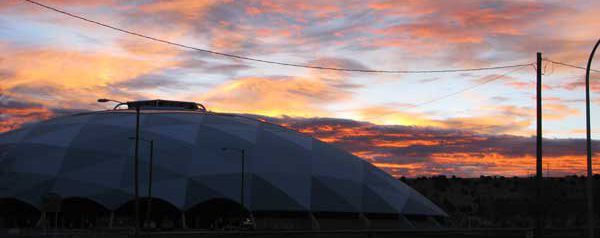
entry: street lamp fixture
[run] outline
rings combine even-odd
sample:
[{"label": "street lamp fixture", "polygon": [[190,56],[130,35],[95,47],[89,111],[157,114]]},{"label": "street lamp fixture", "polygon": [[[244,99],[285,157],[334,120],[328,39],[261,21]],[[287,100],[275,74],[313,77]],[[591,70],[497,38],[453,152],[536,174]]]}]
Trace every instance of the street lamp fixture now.
[{"label": "street lamp fixture", "polygon": [[101,98],[97,100],[98,103],[102,103],[111,102],[117,103],[114,107],[113,109],[116,109],[121,106],[127,104],[126,102],[123,102],[116,100],[104,98]]},{"label": "street lamp fixture", "polygon": [[241,155],[241,181],[240,190],[241,188],[240,195],[240,209],[239,222],[239,226],[240,232],[243,228],[244,220],[244,187],[245,161],[245,149],[232,147],[224,147],[220,149],[223,151],[235,151],[240,153]]}]

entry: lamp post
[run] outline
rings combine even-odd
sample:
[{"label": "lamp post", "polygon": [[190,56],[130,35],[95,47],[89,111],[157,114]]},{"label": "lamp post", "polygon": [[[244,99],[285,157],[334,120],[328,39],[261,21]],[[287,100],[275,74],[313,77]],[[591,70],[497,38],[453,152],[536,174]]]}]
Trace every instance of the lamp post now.
[{"label": "lamp post", "polygon": [[[147,210],[145,222],[149,225],[150,224],[151,216],[152,195],[153,170],[153,163],[154,145],[154,141],[153,139],[147,140],[149,139],[140,138],[141,141],[146,142],[150,144],[149,168],[148,183],[148,187],[147,189],[148,195]],[[129,139],[136,139],[133,137],[129,137]]]},{"label": "lamp post", "polygon": [[239,152],[241,155],[241,181],[240,202],[241,204],[240,209],[240,213],[239,222],[240,222],[239,226],[240,232],[243,228],[244,206],[244,184],[245,164],[245,149],[228,147],[223,147],[221,150],[226,151],[230,150]]},{"label": "lamp post", "polygon": [[591,136],[591,124],[590,122],[591,118],[590,113],[590,70],[593,58],[596,50],[600,44],[600,40],[598,40],[595,45],[589,57],[586,69],[586,139],[587,161],[587,182],[586,186],[587,194],[587,200],[588,232],[588,237],[593,238],[594,236],[595,227],[593,205],[593,180],[592,159]]},{"label": "lamp post", "polygon": [[[134,236],[139,238],[139,228],[140,230],[139,221],[139,188],[138,190],[139,184],[138,178],[139,168],[139,145],[140,123],[140,106],[136,104],[135,108],[136,112],[136,120],[135,139],[134,162],[134,194],[135,214],[135,218],[134,225],[135,223]],[[115,110],[119,106],[125,104],[119,101],[110,99],[103,98],[96,101],[100,103],[110,102],[114,102],[119,103],[115,106]]]}]

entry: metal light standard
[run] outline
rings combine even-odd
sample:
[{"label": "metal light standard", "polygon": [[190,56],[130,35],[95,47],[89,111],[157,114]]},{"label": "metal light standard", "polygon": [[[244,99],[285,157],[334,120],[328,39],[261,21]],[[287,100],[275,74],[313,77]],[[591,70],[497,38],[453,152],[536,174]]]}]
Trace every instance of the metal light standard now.
[{"label": "metal light standard", "polygon": [[[139,237],[139,228],[140,230],[139,221],[139,188],[138,190],[139,184],[138,178],[139,168],[139,149],[140,119],[140,106],[135,104],[136,116],[136,124],[135,139],[134,162],[134,193],[135,215],[135,222],[134,220],[135,228],[134,233],[135,237]],[[110,102],[114,102],[119,103],[113,108],[115,109],[121,105],[125,104],[125,103],[115,100],[103,98],[96,100],[100,103]]]},{"label": "metal light standard", "polygon": [[240,148],[224,147],[221,150],[226,151],[230,150],[240,152],[241,156],[241,181],[240,202],[241,203],[240,210],[240,216],[239,218],[240,222],[239,226],[240,232],[243,228],[244,200],[244,184],[245,164],[245,150]]},{"label": "metal light standard", "polygon": [[589,57],[586,69],[586,139],[587,161],[587,203],[588,213],[588,237],[593,238],[594,236],[595,227],[593,205],[593,181],[592,158],[591,140],[590,105],[590,70],[593,58],[596,50],[600,44],[600,40],[598,40],[593,49]]},{"label": "metal light standard", "polygon": [[[148,195],[147,210],[145,222],[148,226],[150,225],[151,215],[152,195],[153,170],[153,163],[154,145],[154,141],[153,139],[147,140],[149,139],[140,138],[141,141],[146,142],[150,144],[149,168],[148,183],[148,187],[147,189]],[[133,137],[129,137],[129,139],[136,139]]]}]

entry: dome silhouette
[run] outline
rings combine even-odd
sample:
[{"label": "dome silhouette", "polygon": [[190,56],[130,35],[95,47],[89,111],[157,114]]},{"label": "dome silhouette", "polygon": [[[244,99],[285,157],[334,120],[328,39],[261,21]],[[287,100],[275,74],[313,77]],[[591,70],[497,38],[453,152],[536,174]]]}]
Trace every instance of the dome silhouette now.
[{"label": "dome silhouette", "polygon": [[[244,206],[250,213],[279,212],[378,214],[429,216],[446,216],[445,212],[413,189],[367,162],[334,146],[286,128],[240,115],[186,110],[149,110],[141,110],[140,137],[154,142],[153,198],[164,201],[184,212],[199,204],[216,199],[225,199],[240,204],[240,153],[222,148],[243,148],[245,152]],[[110,210],[115,210],[132,200],[133,194],[133,160],[136,111],[132,110],[110,110],[69,115],[30,125],[0,135],[0,198],[17,199],[39,209],[43,206],[44,194],[56,194],[63,198],[86,198]],[[149,150],[147,144],[140,142],[140,196],[145,196],[148,174]]]}]

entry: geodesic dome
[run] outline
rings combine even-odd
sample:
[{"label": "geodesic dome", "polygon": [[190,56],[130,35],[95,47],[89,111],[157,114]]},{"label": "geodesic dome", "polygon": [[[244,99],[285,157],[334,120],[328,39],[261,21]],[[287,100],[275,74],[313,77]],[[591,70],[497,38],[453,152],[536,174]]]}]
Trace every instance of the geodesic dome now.
[{"label": "geodesic dome", "polygon": [[[245,149],[245,205],[249,211],[288,211],[377,213],[434,216],[445,216],[445,212],[414,190],[366,161],[318,140],[289,129],[239,115],[180,110],[141,110],[141,138],[155,141],[154,155],[153,196],[167,201],[183,211],[199,203],[216,198],[226,198],[240,203],[241,154],[234,151],[223,151],[223,147]],[[133,183],[133,161],[135,128],[136,110],[111,110],[76,114],[26,126],[20,129],[0,134],[0,198],[15,198],[40,208],[44,194],[55,193],[63,198],[80,197],[90,199],[112,210],[132,199]],[[141,196],[148,182],[149,145],[141,141],[140,146],[140,184]]]}]

